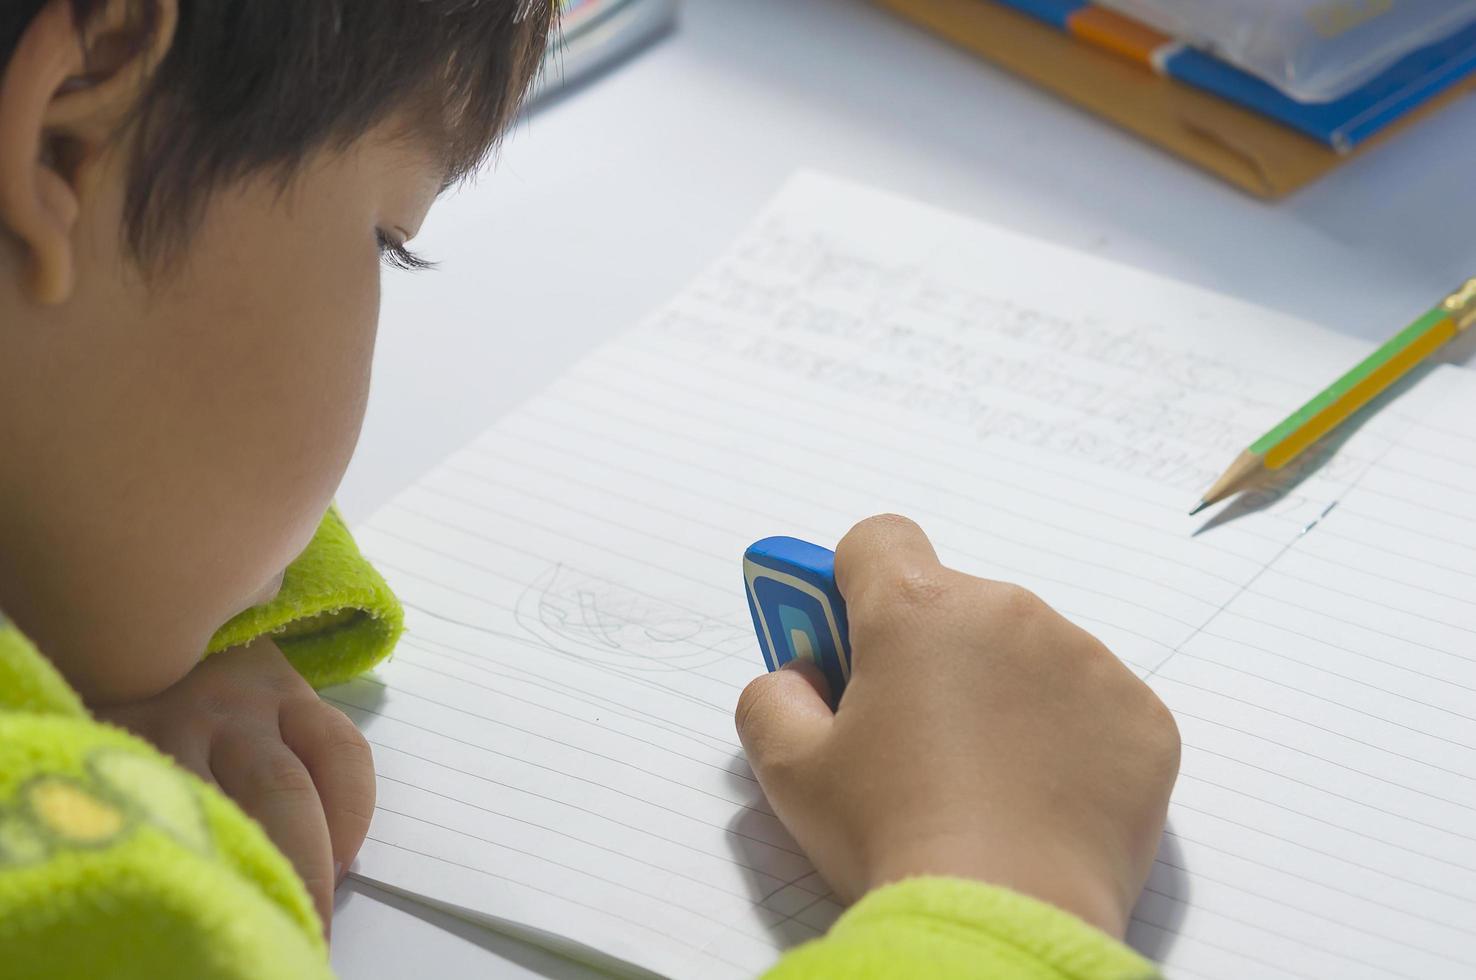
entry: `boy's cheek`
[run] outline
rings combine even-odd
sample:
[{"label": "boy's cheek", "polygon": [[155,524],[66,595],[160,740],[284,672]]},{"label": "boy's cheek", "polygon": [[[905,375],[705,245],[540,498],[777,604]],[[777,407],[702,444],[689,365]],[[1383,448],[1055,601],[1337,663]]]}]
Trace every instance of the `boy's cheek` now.
[{"label": "boy's cheek", "polygon": [[[24,570],[57,622],[49,630],[39,621],[33,633],[83,693],[102,703],[147,696],[184,676],[221,623],[276,593],[282,571],[308,545],[345,472],[363,420],[377,322],[379,263],[365,188],[337,173],[321,180],[304,178],[286,199],[275,183],[218,196],[179,263],[163,269],[148,289],[89,252],[74,302],[54,314],[70,318],[63,329],[34,330],[36,374],[56,365],[28,394],[36,446],[28,465],[35,517],[25,535],[50,544],[57,575]],[[117,236],[98,235],[98,253]]]},{"label": "boy's cheek", "polygon": [[[375,244],[360,222],[337,217],[334,198],[309,198],[315,187],[302,187],[303,209],[319,201],[325,213],[259,226],[249,201],[243,210],[226,203],[199,239],[192,263],[202,279],[173,318],[181,324],[214,316],[213,328],[200,334],[201,350],[177,352],[176,377],[186,378],[178,403],[201,406],[201,418],[176,462],[179,467],[199,467],[197,478],[219,502],[213,519],[235,525],[203,532],[242,563],[247,587],[233,590],[231,604],[253,604],[273,595],[274,578],[308,545],[342,478],[356,444],[365,409],[378,312],[379,261]],[[259,235],[248,275],[237,260],[243,236]],[[212,364],[210,370],[190,372],[191,365]]]}]

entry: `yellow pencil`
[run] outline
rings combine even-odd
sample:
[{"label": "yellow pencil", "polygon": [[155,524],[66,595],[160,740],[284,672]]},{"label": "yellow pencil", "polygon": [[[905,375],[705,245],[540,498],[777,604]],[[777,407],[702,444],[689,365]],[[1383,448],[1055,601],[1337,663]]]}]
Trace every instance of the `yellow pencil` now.
[{"label": "yellow pencil", "polygon": [[1446,343],[1476,323],[1476,280],[1472,278],[1242,452],[1202,497],[1191,516],[1245,488],[1261,473],[1280,469]]}]

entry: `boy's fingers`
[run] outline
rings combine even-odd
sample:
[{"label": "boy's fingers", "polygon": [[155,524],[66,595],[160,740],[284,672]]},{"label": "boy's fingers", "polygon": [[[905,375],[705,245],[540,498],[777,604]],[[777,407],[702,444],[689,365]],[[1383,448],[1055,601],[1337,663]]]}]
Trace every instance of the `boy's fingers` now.
[{"label": "boy's fingers", "polygon": [[317,789],[330,837],[334,863],[335,884],[354,859],[368,831],[374,810],[376,791],[372,753],[368,743],[351,720],[341,711],[324,702],[315,700],[284,704],[280,718],[280,727],[283,740],[305,765]]},{"label": "boy's fingers", "polygon": [[211,768],[221,789],[263,826],[271,840],[293,864],[314,902],[326,934],[331,917],[334,880],[332,850],[323,808],[311,775],[295,753],[278,739],[227,734],[219,735],[211,751]]},{"label": "boy's fingers", "polygon": [[877,594],[890,594],[910,588],[909,583],[924,583],[935,580],[941,568],[937,555],[926,535],[916,523],[900,515],[888,514],[869,518],[858,523],[841,539],[836,548],[835,575],[838,588],[849,604]]},{"label": "boy's fingers", "polygon": [[739,736],[756,774],[769,792],[798,771],[829,734],[835,718],[828,704],[827,684],[818,668],[805,661],[793,661],[780,670],[760,676],[748,684],[740,696],[735,716]]}]

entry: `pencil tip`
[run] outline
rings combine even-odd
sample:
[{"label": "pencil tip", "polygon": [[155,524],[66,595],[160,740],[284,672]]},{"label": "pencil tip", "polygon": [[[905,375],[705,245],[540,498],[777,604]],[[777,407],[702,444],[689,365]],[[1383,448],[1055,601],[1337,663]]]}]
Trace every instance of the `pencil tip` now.
[{"label": "pencil tip", "polygon": [[1189,516],[1194,516],[1206,509],[1210,504],[1206,500],[1202,500],[1189,512]]}]

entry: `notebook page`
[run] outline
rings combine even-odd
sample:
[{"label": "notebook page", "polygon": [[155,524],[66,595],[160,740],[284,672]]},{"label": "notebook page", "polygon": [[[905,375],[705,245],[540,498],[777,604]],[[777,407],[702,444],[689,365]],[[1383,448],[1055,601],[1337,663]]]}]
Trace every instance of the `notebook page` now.
[{"label": "notebook page", "polygon": [[380,804],[355,873],[382,884],[675,977],[753,976],[789,945],[819,935],[841,910],[767,807],[731,729],[737,692],[762,667],[740,585],[739,556],[751,540],[781,532],[831,544],[859,517],[890,509],[918,518],[952,566],[1025,584],[1105,641],[1177,711],[1186,746],[1167,838],[1129,938],[1178,976],[1458,976],[1474,969],[1476,837],[1460,829],[1476,802],[1476,730],[1462,699],[1472,687],[1476,526],[1460,516],[1476,450],[1456,420],[1476,417],[1469,375],[1445,368],[1354,430],[1284,495],[1225,523],[1188,518],[1184,511],[1221,467],[1319,379],[1333,376],[1362,352],[1362,345],[1295,320],[823,177],[794,179],[728,255],[648,322],[595,354],[385,508],[358,535],[406,603],[410,629],[393,663],[331,693],[375,744]]},{"label": "notebook page", "polygon": [[1170,975],[1217,977],[1462,977],[1476,975],[1476,829],[1476,489],[1476,395],[1468,373],[1445,367],[1427,377],[1399,402],[1405,427],[1325,513],[1157,669],[1149,681],[1176,714],[1184,741],[1183,771],[1171,806],[1168,835],[1128,938],[1168,963]]}]

